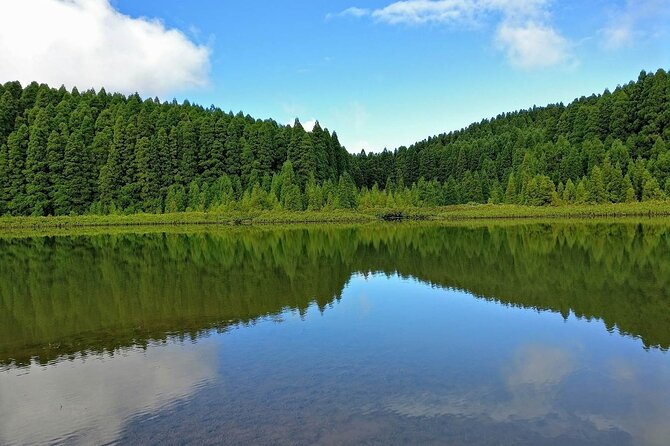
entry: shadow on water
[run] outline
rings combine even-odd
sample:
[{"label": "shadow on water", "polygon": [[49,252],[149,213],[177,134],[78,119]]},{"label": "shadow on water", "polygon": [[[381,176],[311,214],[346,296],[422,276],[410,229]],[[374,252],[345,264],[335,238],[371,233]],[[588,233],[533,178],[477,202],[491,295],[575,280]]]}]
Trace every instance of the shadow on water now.
[{"label": "shadow on water", "polygon": [[315,302],[322,311],[337,300],[353,274],[379,272],[414,278],[432,285],[468,291],[474,295],[507,305],[561,313],[566,319],[571,313],[581,318],[603,320],[608,330],[640,338],[645,348],[669,349],[670,343],[670,226],[664,224],[624,222],[620,223],[568,223],[473,226],[447,226],[432,224],[387,224],[356,226],[320,226],[297,228],[228,229],[214,232],[173,234],[163,233],[11,238],[0,239],[0,364],[24,366],[34,361],[44,364],[67,355],[88,355],[168,339],[193,339],[210,330],[223,330],[291,309],[304,313]]}]

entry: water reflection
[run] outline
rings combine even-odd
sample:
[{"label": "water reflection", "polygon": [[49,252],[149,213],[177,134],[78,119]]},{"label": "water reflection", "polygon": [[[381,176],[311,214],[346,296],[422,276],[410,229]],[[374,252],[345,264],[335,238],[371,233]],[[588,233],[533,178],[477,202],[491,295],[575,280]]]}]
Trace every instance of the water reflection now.
[{"label": "water reflection", "polygon": [[114,355],[109,354],[87,357],[78,357],[47,367],[33,364],[26,368],[0,371],[0,444],[41,444],[59,442],[74,444],[103,444],[116,439],[126,423],[133,415],[151,413],[164,408],[195,393],[215,376],[214,357],[211,344],[197,345],[170,344],[154,345],[147,349],[127,349]]},{"label": "water reflection", "polygon": [[187,233],[101,234],[82,237],[8,237],[0,239],[0,397],[0,443],[32,443],[58,439],[76,443],[96,443],[113,440],[129,443],[183,442],[329,444],[370,443],[537,444],[621,444],[664,445],[670,437],[670,361],[665,351],[670,344],[670,223],[663,221],[640,223],[547,224],[450,226],[428,224],[333,227],[236,229]]}]

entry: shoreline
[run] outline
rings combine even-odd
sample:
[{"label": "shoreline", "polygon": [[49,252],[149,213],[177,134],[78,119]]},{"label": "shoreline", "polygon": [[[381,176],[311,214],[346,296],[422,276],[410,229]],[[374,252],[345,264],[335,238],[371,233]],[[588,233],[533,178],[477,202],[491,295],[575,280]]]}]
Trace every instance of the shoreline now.
[{"label": "shoreline", "polygon": [[670,202],[647,202],[641,203],[539,207],[512,205],[462,205],[434,208],[381,209],[286,212],[282,211],[256,211],[248,212],[234,211],[222,213],[192,212],[168,214],[94,215],[47,217],[0,217],[0,236],[29,232],[39,233],[48,230],[76,234],[98,229],[149,228],[210,227],[240,227],[286,225],[335,224],[356,224],[382,222],[420,221],[461,223],[494,221],[525,222],[532,220],[548,221],[563,220],[588,221],[593,220],[666,217],[670,216]]}]

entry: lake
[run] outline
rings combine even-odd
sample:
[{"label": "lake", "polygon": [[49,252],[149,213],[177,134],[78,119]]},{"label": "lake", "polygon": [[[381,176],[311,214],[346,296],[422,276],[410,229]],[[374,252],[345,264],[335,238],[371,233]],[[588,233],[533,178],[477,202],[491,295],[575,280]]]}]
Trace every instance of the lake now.
[{"label": "lake", "polygon": [[154,229],[82,235],[0,236],[0,445],[56,443],[77,444],[333,444],[574,445],[670,445],[670,220],[448,224],[419,223],[293,227]]}]

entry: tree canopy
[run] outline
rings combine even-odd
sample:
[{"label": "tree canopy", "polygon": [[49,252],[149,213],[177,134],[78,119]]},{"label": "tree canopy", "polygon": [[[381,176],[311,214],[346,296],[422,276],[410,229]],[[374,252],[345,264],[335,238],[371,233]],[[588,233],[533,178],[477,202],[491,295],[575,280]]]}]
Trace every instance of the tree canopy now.
[{"label": "tree canopy", "polygon": [[435,206],[465,203],[509,203],[535,205],[645,201],[666,199],[670,193],[670,77],[663,69],[653,73],[642,72],[637,80],[602,94],[579,98],[568,105],[556,104],[503,114],[460,130],[432,137],[410,146],[376,153],[349,154],[339,141],[336,133],[317,125],[307,132],[298,121],[289,126],[189,103],[168,102],[91,90],[82,92],[32,83],[24,88],[17,81],[0,85],[0,215],[62,215],[92,213],[180,212],[189,210],[262,209],[318,210],[328,208]]}]

